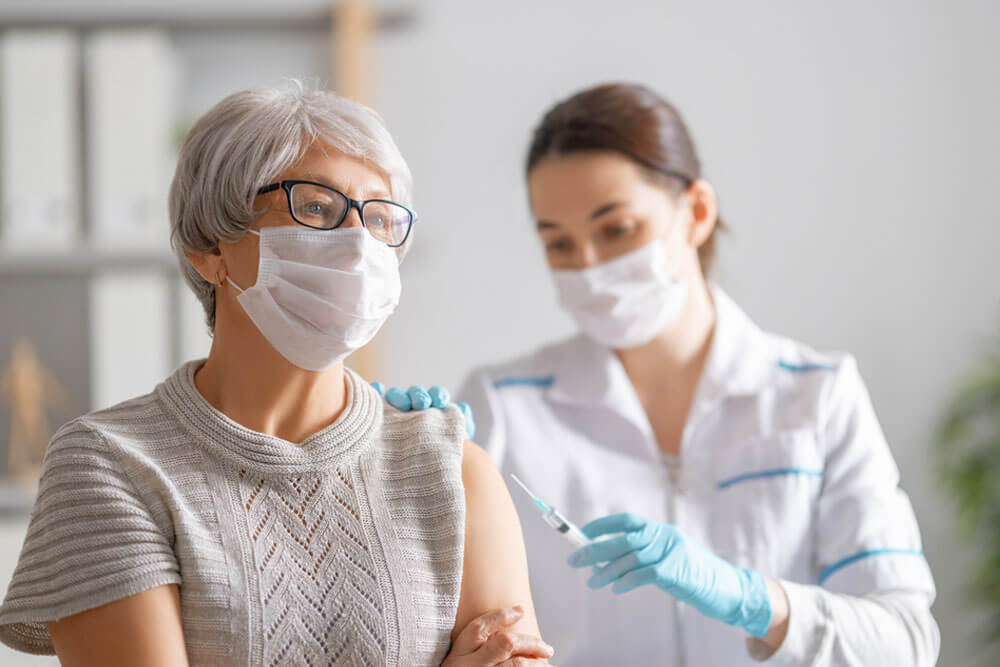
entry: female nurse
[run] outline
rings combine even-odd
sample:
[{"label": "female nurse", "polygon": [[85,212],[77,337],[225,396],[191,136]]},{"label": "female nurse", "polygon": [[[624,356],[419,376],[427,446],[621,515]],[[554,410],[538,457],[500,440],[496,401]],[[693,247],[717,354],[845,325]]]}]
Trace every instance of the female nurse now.
[{"label": "female nurse", "polygon": [[[531,140],[525,165],[530,204],[562,307],[574,317],[582,333],[510,361],[473,371],[461,394],[477,418],[478,438],[507,477],[511,473],[570,519],[580,521],[591,543],[577,550],[540,519],[528,496],[514,490],[524,532],[539,623],[563,665],[676,665],[733,667],[766,660],[777,665],[932,666],[939,651],[939,633],[929,608],[936,594],[913,512],[856,363],[850,355],[820,353],[799,342],[763,331],[707,277],[720,220],[715,192],[704,179],[691,138],[677,111],[657,94],[642,86],[613,84],[585,90],[556,105],[542,119]],[[405,407],[411,397],[396,391],[388,399]]]}]

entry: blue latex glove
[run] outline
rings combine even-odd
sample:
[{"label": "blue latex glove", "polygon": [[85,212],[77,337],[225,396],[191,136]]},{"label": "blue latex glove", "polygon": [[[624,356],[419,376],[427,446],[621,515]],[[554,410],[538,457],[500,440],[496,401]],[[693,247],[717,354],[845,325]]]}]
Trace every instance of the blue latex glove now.
[{"label": "blue latex glove", "polygon": [[659,523],[628,513],[607,516],[594,520],[580,530],[591,539],[606,535],[623,533],[617,536],[594,542],[577,550],[569,557],[569,564],[574,567],[595,566],[587,585],[594,590],[612,583],[612,592],[621,594],[643,585],[654,584],[709,617],[743,629],[756,637],[763,637],[768,631],[773,615],[765,578],[756,571],[735,566],[720,558],[671,524]]},{"label": "blue latex glove", "polygon": [[[448,407],[451,403],[451,396],[447,388],[440,386],[434,386],[428,389],[418,385],[413,386],[406,390],[394,387],[387,390],[382,382],[371,382],[372,386],[394,407],[401,411],[422,410],[433,407],[440,409]],[[474,437],[476,430],[474,417],[470,407],[467,403],[461,402],[457,404],[465,418],[466,430],[470,440]]]}]

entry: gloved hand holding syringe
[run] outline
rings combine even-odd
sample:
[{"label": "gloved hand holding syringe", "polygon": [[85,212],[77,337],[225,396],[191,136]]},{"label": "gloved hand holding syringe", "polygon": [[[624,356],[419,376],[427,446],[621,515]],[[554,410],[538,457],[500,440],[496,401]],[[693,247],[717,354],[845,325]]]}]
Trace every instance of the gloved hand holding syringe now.
[{"label": "gloved hand holding syringe", "polygon": [[558,512],[555,508],[551,507],[534,495],[515,475],[511,474],[511,476],[514,480],[532,499],[534,503],[542,513],[543,520],[549,525],[554,528],[565,538],[578,547],[582,547],[590,543],[590,541],[579,528],[570,522]]}]

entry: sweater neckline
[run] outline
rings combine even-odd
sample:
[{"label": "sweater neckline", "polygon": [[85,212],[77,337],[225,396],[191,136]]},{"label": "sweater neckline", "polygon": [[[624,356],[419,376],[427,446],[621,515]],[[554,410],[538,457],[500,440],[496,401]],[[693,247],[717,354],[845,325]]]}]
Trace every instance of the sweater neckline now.
[{"label": "sweater neckline", "polygon": [[335,468],[369,450],[373,444],[383,417],[382,401],[377,392],[352,370],[345,368],[346,400],[344,410],[334,422],[297,444],[275,436],[255,431],[236,422],[210,404],[197,389],[193,377],[206,360],[202,359],[185,363],[156,388],[158,398],[196,441],[212,453],[241,468],[264,475],[280,475],[314,473]]}]

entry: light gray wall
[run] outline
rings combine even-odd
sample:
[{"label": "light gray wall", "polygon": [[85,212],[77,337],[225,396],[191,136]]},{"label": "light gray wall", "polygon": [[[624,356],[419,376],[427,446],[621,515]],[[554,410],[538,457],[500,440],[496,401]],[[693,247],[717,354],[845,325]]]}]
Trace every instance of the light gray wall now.
[{"label": "light gray wall", "polygon": [[[940,588],[935,610],[945,639],[940,665],[970,665],[969,637],[984,617],[970,609],[959,589],[970,563],[970,551],[956,547],[951,506],[937,493],[929,465],[932,430],[955,379],[999,336],[1000,296],[996,270],[1000,231],[989,201],[1000,184],[993,156],[1000,154],[1000,48],[995,37],[1000,9],[988,0],[748,3],[731,0],[684,2],[511,1],[500,3],[441,0],[414,3],[421,17],[414,28],[380,40],[378,102],[416,175],[420,228],[415,249],[404,265],[404,298],[384,337],[387,382],[443,384],[456,389],[470,366],[507,358],[573,330],[569,320],[557,310],[524,200],[521,165],[528,134],[542,111],[563,95],[601,80],[624,79],[650,84],[677,103],[687,117],[733,233],[723,240],[719,278],[760,324],[825,348],[850,350],[858,357],[921,522],[926,549]],[[221,36],[215,44],[182,42],[182,72],[206,74],[181,92],[182,124],[237,86],[280,84],[281,77],[329,78],[323,37],[272,33]],[[16,558],[17,530],[0,529],[0,557]]]},{"label": "light gray wall", "polygon": [[509,357],[573,329],[557,309],[526,209],[521,169],[528,133],[544,109],[575,89],[612,78],[649,83],[675,102],[687,117],[732,232],[723,242],[719,279],[760,324],[825,349],[847,349],[857,355],[921,523],[925,547],[940,589],[935,609],[943,634],[942,665],[969,665],[971,632],[985,617],[971,610],[960,589],[970,563],[970,552],[957,546],[951,507],[936,489],[930,464],[933,429],[956,378],[999,337],[1000,297],[997,275],[1000,228],[990,202],[1000,183],[995,157],[1000,151],[1000,48],[995,33],[1000,15],[997,3],[893,0],[878,2],[627,2],[565,1],[488,3],[445,0],[422,3],[422,20],[413,31],[383,40],[379,102],[415,173],[421,221],[415,248],[404,265],[404,299],[385,336],[388,381],[398,384],[443,383],[456,389],[468,368]]}]

